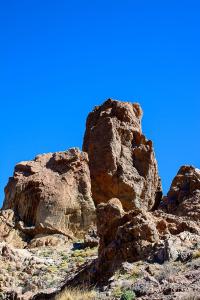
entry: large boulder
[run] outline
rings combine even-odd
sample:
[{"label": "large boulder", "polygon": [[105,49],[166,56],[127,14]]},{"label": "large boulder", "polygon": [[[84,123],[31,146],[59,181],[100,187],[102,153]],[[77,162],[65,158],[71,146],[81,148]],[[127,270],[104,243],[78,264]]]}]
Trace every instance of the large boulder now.
[{"label": "large boulder", "polygon": [[150,210],[154,208],[158,205],[162,194],[161,189],[161,183],[158,173],[158,169],[153,148],[152,141],[146,139],[142,132],[141,125],[142,111],[139,105],[135,104],[108,99],[104,104],[95,108],[89,115],[87,119],[86,129],[83,146],[83,151],[87,152],[89,157],[89,164],[91,175],[92,190],[93,198],[96,204],[107,201],[112,198],[118,198],[126,211],[133,209],[142,208],[146,210]]},{"label": "large boulder", "polygon": [[26,234],[34,235],[43,234],[61,233],[71,237],[73,235],[78,236],[85,232],[95,221],[95,208],[91,194],[91,188],[90,175],[88,165],[88,158],[87,154],[75,148],[63,152],[51,153],[37,156],[33,161],[22,162],[16,165],[13,177],[10,178],[5,190],[5,198],[3,206],[3,210],[9,209],[13,210],[17,221],[17,227]]},{"label": "large boulder", "polygon": [[167,195],[163,200],[160,207],[166,211],[166,212],[180,216],[186,216],[193,220],[200,221],[200,170],[192,166],[182,166],[173,180],[169,191]]}]

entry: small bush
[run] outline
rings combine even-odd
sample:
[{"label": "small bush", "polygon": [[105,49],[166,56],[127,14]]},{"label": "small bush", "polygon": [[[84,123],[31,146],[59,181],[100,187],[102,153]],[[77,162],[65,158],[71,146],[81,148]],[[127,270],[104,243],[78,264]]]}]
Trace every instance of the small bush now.
[{"label": "small bush", "polygon": [[66,261],[62,261],[60,265],[58,266],[62,269],[67,269],[68,267],[68,262]]},{"label": "small bush", "polygon": [[47,269],[48,271],[52,273],[57,272],[58,272],[58,268],[55,266],[49,266]]},{"label": "small bush", "polygon": [[66,253],[62,252],[61,254],[62,260],[68,260],[69,258],[69,257]]},{"label": "small bush", "polygon": [[119,287],[117,287],[113,290],[113,294],[114,298],[116,298],[122,300],[132,300],[136,298],[134,297],[136,297],[134,292],[130,290],[124,290]]},{"label": "small bush", "polygon": [[92,249],[88,248],[87,248],[79,250],[74,250],[74,251],[71,256],[74,257],[83,257],[85,258],[90,257],[96,255],[97,249],[97,247]]},{"label": "small bush", "polygon": [[192,258],[195,259],[200,258],[200,250],[196,250],[198,251],[194,251],[192,255]]},{"label": "small bush", "polygon": [[124,293],[123,292],[120,287],[116,287],[113,291],[113,296],[116,298],[122,297],[120,296]]},{"label": "small bush", "polygon": [[47,250],[46,251],[42,251],[42,252],[38,254],[41,256],[47,258],[51,256],[52,254],[52,250]]},{"label": "small bush", "polygon": [[124,291],[121,296],[120,300],[134,300],[135,298],[136,297],[134,292],[129,290],[130,291]]}]

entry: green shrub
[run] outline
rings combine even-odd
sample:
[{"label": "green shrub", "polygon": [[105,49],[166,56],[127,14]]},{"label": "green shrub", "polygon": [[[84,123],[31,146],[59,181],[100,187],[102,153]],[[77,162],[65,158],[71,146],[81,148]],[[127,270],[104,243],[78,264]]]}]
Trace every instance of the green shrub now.
[{"label": "green shrub", "polygon": [[134,300],[135,298],[136,297],[134,292],[129,290],[130,291],[126,291],[122,293],[120,300]]}]

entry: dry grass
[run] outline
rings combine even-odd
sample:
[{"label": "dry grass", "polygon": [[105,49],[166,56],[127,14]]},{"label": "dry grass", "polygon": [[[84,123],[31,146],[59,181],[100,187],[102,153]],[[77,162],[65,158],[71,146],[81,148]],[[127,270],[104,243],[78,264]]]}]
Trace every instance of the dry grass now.
[{"label": "dry grass", "polygon": [[200,250],[197,250],[193,252],[192,258],[195,259],[200,258]]},{"label": "dry grass", "polygon": [[60,295],[56,297],[56,300],[95,300],[96,298],[96,292],[94,291],[88,291],[75,289],[73,290],[66,290]]}]

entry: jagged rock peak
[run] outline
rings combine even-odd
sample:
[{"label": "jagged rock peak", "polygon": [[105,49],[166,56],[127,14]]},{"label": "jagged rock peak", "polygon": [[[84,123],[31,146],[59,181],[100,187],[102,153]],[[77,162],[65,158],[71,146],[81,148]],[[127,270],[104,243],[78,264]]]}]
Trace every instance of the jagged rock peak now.
[{"label": "jagged rock peak", "polygon": [[91,176],[92,190],[93,198],[96,204],[103,202],[107,202],[112,198],[118,198],[121,202],[125,210],[128,210],[140,207],[149,210],[155,207],[159,203],[161,196],[161,183],[158,173],[158,169],[153,148],[152,141],[146,139],[142,132],[141,126],[142,110],[139,104],[136,104],[109,99],[100,106],[95,107],[93,111],[89,114],[87,120],[83,146],[83,151],[87,152],[89,157],[89,164]]},{"label": "jagged rock peak", "polygon": [[45,154],[36,156],[35,160],[22,162],[16,165],[13,177],[10,178],[5,190],[5,197],[3,209],[10,209],[14,210],[16,218],[24,223],[19,227],[27,233],[62,233],[70,236],[77,233],[88,229],[95,219],[95,208],[91,194],[91,188],[90,175],[88,165],[88,155],[75,147],[67,151]]},{"label": "jagged rock peak", "polygon": [[191,218],[193,220],[200,221],[200,171],[199,169],[189,165],[185,165],[180,168],[177,174],[173,180],[169,191],[166,198],[165,196],[161,205],[161,208],[170,213],[182,216],[186,216]]}]

